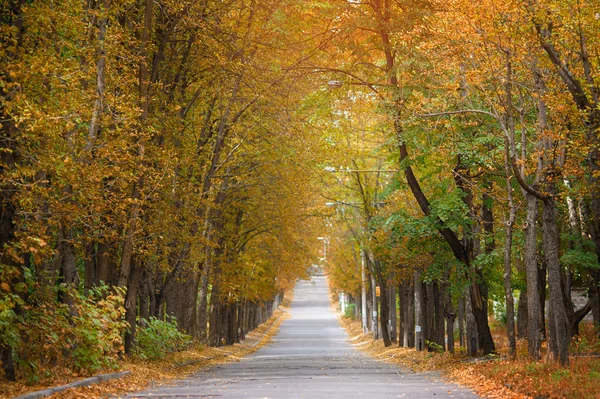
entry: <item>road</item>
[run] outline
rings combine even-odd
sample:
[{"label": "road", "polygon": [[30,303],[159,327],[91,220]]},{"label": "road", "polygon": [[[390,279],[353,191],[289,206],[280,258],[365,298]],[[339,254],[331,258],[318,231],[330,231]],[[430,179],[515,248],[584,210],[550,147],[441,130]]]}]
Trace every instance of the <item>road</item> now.
[{"label": "road", "polygon": [[294,300],[290,310],[292,317],[283,322],[279,332],[271,343],[239,362],[217,366],[191,376],[172,385],[167,385],[130,395],[129,398],[261,398],[437,398],[479,398],[468,389],[439,381],[437,374],[432,373],[424,374],[412,373],[394,366],[374,360],[359,352],[349,343],[347,333],[340,327],[335,312],[331,311],[326,279],[322,274],[317,273],[310,281],[299,281],[295,289]]}]

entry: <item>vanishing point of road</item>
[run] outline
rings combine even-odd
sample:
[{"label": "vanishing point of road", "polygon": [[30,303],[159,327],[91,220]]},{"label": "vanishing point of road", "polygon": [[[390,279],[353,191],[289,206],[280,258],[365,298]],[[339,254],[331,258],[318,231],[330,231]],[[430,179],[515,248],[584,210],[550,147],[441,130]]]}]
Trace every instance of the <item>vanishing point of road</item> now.
[{"label": "vanishing point of road", "polygon": [[316,273],[310,281],[299,281],[296,286],[293,303],[290,310],[292,317],[282,323],[280,330],[271,343],[237,363],[224,364],[205,370],[169,385],[158,387],[139,393],[131,394],[129,398],[229,398],[233,399],[260,398],[417,398],[479,398],[466,388],[440,381],[436,373],[413,373],[395,366],[374,360],[358,351],[349,343],[347,334],[340,326],[335,313],[331,310],[326,279],[322,273]]}]

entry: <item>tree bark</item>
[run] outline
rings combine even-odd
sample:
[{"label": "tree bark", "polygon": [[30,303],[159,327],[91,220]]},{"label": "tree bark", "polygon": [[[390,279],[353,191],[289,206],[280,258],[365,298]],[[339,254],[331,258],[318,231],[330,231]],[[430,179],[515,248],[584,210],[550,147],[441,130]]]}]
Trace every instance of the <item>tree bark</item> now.
[{"label": "tree bark", "polygon": [[108,20],[106,13],[108,12],[106,0],[101,0],[96,3],[97,9],[102,14],[97,20],[97,35],[96,88],[96,98],[88,132],[88,136],[87,140],[86,149],[91,151],[94,146],[99,133],[103,111],[106,80],[105,76],[106,66],[106,56],[105,41],[107,30]]},{"label": "tree bark", "polygon": [[425,308],[423,286],[421,279],[421,272],[417,269],[415,269],[414,276],[414,284],[415,324],[415,347],[419,352],[425,349],[425,332],[424,330],[426,321],[425,318]]},{"label": "tree bark", "polygon": [[443,348],[445,348],[445,320],[443,291],[440,287],[439,282],[435,281],[431,283],[432,286],[434,317],[433,316],[435,326],[434,329],[434,333],[432,334],[432,338],[435,343],[439,345]]},{"label": "tree bark", "polygon": [[537,251],[537,234],[536,223],[538,211],[538,200],[532,194],[526,193],[527,206],[527,210],[525,230],[525,257],[527,288],[527,300],[528,318],[527,322],[528,328],[528,353],[531,359],[538,360],[541,358],[540,347],[541,349],[540,328],[540,310],[543,302],[540,303],[540,292],[538,284],[539,277]]},{"label": "tree bark", "polygon": [[518,300],[517,319],[517,337],[520,339],[527,339],[528,335],[528,326],[527,319],[528,321],[527,291],[526,286],[521,289]]},{"label": "tree bark", "polygon": [[511,181],[510,177],[509,154],[510,149],[507,147],[505,150],[505,170],[507,190],[507,195],[509,207],[509,213],[508,218],[505,222],[504,262],[504,269],[503,280],[505,296],[507,321],[506,325],[509,348],[508,355],[511,360],[516,358],[515,320],[514,309],[514,298],[512,290],[512,284],[511,280],[512,272],[512,252],[513,228],[516,218],[516,209],[513,198]]},{"label": "tree bark", "polygon": [[126,309],[125,319],[129,326],[128,330],[125,334],[125,353],[130,354],[134,346],[136,333],[137,302],[138,296],[138,291],[142,274],[142,269],[141,265],[134,264],[130,276],[130,281],[127,282],[127,291],[125,301],[125,311]]},{"label": "tree bark", "polygon": [[399,347],[407,347],[407,344],[405,340],[406,330],[406,322],[408,311],[408,295],[406,285],[406,281],[402,280],[398,285],[399,301],[399,319],[398,342]]},{"label": "tree bark", "polygon": [[569,327],[561,289],[561,274],[559,258],[559,235],[557,225],[555,203],[554,197],[544,200],[543,215],[543,222],[544,226],[543,241],[544,252],[548,271],[549,301],[550,299],[549,307],[552,312],[552,318],[549,322],[551,343],[549,352],[550,358],[556,359],[562,365],[569,365],[568,353],[569,337]]},{"label": "tree bark", "polygon": [[383,273],[381,269],[382,265],[377,260],[373,262],[374,266],[377,270],[377,276],[379,281],[380,293],[380,303],[379,305],[381,314],[379,318],[380,322],[381,335],[383,339],[385,348],[386,347],[390,346],[392,343],[389,330],[389,322],[390,318],[389,312],[388,285],[387,280]]},{"label": "tree bark", "polygon": [[396,290],[396,286],[393,281],[394,281],[394,276],[392,272],[391,281],[387,286],[388,290],[388,304],[389,302],[388,311],[389,315],[388,319],[389,331],[390,339],[391,343],[395,343],[397,339],[397,311]]},{"label": "tree bark", "polygon": [[459,339],[459,345],[464,348],[468,347],[467,346],[466,341],[466,332],[465,323],[466,325],[465,316],[465,299],[462,295],[458,302],[458,317]]}]

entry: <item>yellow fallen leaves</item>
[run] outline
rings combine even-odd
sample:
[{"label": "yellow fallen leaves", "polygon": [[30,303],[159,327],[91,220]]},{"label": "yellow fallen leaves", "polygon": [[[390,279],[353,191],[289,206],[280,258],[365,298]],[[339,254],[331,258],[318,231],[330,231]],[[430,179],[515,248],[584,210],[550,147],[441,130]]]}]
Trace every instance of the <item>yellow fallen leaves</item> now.
[{"label": "yellow fallen leaves", "polygon": [[341,317],[340,322],[347,332],[353,345],[359,350],[379,360],[396,365],[415,372],[440,371],[445,378],[470,388],[482,396],[489,398],[518,399],[529,398],[529,396],[515,392],[509,389],[501,382],[490,379],[478,372],[478,365],[471,364],[464,362],[467,358],[461,355],[446,353],[433,353],[425,351],[420,352],[410,348],[403,348],[395,346],[385,348],[382,340],[373,341],[371,335],[362,333],[362,329],[359,322]]}]

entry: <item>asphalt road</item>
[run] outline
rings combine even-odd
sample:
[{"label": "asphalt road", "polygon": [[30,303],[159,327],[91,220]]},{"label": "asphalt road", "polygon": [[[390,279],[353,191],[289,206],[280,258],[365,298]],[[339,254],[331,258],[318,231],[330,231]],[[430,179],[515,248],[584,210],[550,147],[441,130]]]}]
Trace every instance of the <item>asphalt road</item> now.
[{"label": "asphalt road", "polygon": [[301,281],[297,284],[291,309],[292,317],[283,322],[279,332],[271,343],[239,362],[222,365],[200,372],[174,384],[155,388],[128,396],[133,398],[282,398],[479,398],[468,389],[439,381],[438,375],[434,373],[421,374],[408,372],[395,366],[376,361],[357,351],[348,341],[346,332],[339,326],[336,315],[331,310],[325,277],[321,274],[316,274],[311,281]]}]

